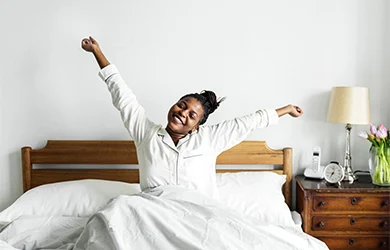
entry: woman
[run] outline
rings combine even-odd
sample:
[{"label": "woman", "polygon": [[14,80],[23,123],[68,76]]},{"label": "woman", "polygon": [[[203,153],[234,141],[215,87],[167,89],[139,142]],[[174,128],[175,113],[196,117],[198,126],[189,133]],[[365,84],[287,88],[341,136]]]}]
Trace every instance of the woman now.
[{"label": "woman", "polygon": [[125,83],[114,65],[110,64],[104,55],[97,41],[93,37],[82,39],[81,47],[86,51],[93,53],[101,69],[99,75],[106,83],[111,94],[114,106],[120,111],[123,122],[136,145],[140,171],[140,185],[143,190],[165,185],[174,185],[194,189],[213,197],[217,197],[215,185],[215,169],[216,159],[219,154],[244,140],[251,131],[277,123],[278,117],[288,114],[294,117],[302,116],[302,111],[299,107],[290,105],[274,110],[259,110],[255,113],[209,126],[200,126],[206,122],[209,115],[214,112],[222,100],[218,100],[212,91],[207,91],[186,95],[181,98],[170,108],[167,118],[168,122],[165,128],[152,122],[146,117],[145,110],[138,102],[135,96]]}]

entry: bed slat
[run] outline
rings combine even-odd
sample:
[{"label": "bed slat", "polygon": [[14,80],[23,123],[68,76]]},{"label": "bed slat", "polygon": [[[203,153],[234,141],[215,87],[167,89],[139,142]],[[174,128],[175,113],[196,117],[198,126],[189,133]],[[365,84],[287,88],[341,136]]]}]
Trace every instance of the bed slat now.
[{"label": "bed slat", "polygon": [[139,183],[139,173],[138,169],[33,169],[31,173],[31,188],[41,185],[46,184],[64,181],[78,180],[85,179],[96,179],[118,181],[126,182],[131,183]]},{"label": "bed slat", "polygon": [[41,149],[31,151],[31,160],[32,164],[138,164],[135,145],[133,141],[63,141],[49,140],[45,147]]}]

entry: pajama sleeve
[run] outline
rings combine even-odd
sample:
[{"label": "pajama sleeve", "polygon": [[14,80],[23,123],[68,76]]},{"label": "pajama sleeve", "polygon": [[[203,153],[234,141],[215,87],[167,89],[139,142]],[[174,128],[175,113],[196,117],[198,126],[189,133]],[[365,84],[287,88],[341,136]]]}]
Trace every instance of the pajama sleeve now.
[{"label": "pajama sleeve", "polygon": [[207,132],[210,139],[211,146],[215,151],[218,154],[234,146],[244,140],[249,134],[249,133],[258,128],[264,128],[277,123],[279,118],[277,112],[274,110],[263,109],[251,114],[230,120],[225,121],[211,126],[207,126]]},{"label": "pajama sleeve", "polygon": [[113,104],[120,112],[122,120],[131,137],[132,137],[136,145],[139,145],[145,137],[147,133],[154,124],[146,117],[146,113],[143,107],[139,103],[136,97],[128,86],[124,81],[115,65],[110,64],[104,68],[99,72],[99,75],[103,81],[107,84],[108,89],[111,94]]}]

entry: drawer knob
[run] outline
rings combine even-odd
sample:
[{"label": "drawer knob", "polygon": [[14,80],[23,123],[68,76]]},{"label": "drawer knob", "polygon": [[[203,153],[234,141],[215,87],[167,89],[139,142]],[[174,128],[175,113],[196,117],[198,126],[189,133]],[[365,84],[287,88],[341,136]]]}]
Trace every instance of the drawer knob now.
[{"label": "drawer knob", "polygon": [[350,219],[350,224],[353,225],[355,224],[356,220],[353,218]]},{"label": "drawer knob", "polygon": [[383,202],[382,205],[385,206],[389,206],[389,201],[387,200]]},{"label": "drawer knob", "polygon": [[319,206],[323,207],[327,204],[326,203],[325,201],[321,201],[319,204]]},{"label": "drawer knob", "polygon": [[383,248],[387,247],[387,242],[386,241],[382,241],[380,244],[381,249],[383,246]]},{"label": "drawer knob", "polygon": [[349,245],[353,245],[354,243],[354,239],[349,239]]},{"label": "drawer knob", "polygon": [[382,224],[383,229],[384,228],[387,228],[389,223],[387,222],[389,221],[384,221]]},{"label": "drawer knob", "polygon": [[357,203],[357,198],[355,197],[354,196],[351,200],[351,204],[354,205]]},{"label": "drawer knob", "polygon": [[325,222],[321,221],[318,225],[320,227],[324,227],[325,226]]}]

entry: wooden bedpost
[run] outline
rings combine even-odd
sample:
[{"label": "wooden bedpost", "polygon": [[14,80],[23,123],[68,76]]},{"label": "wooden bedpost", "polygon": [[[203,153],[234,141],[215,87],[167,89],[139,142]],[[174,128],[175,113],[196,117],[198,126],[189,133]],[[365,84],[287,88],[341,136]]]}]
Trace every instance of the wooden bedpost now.
[{"label": "wooden bedpost", "polygon": [[286,176],[286,182],[283,187],[283,192],[285,195],[286,202],[290,208],[291,210],[292,206],[292,158],[292,148],[283,148],[283,171]]},{"label": "wooden bedpost", "polygon": [[23,184],[23,192],[25,192],[31,188],[31,174],[32,166],[31,157],[31,153],[30,155],[32,148],[30,147],[24,147],[21,149],[22,157],[22,164]]}]

